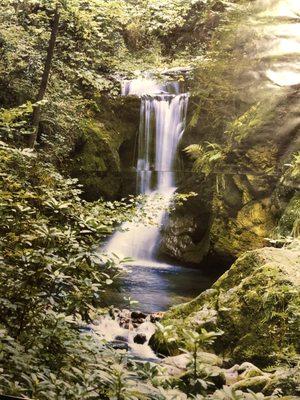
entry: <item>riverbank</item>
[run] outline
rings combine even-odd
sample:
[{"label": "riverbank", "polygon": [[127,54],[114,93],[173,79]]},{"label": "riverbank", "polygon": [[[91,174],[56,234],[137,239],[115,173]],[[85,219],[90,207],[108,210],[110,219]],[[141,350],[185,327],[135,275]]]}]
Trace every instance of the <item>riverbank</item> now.
[{"label": "riverbank", "polygon": [[[300,281],[299,270],[300,260],[299,243],[296,241],[287,248],[278,249],[270,247],[246,253],[236,261],[233,265],[212,287],[190,302],[172,308],[165,313],[147,314],[143,312],[113,309],[99,324],[92,328],[98,336],[110,334],[109,343],[112,348],[127,352],[131,358],[139,363],[149,362],[162,368],[166,380],[171,382],[171,387],[177,387],[182,391],[175,399],[187,399],[190,394],[202,393],[203,399],[232,399],[236,396],[241,399],[297,399],[300,394],[298,385],[300,377],[299,360],[299,331],[300,323],[298,309]],[[193,368],[197,368],[197,378],[199,382],[189,387],[193,378]]]}]

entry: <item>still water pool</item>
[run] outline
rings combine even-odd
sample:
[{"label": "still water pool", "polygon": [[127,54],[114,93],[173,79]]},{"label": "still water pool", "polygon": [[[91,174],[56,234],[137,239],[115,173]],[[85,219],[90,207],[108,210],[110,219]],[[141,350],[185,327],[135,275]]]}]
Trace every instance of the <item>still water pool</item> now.
[{"label": "still water pool", "polygon": [[213,284],[220,274],[215,272],[205,273],[201,272],[200,270],[171,265],[163,263],[139,262],[139,264],[125,266],[125,270],[116,286],[109,291],[109,295],[110,303],[119,308],[128,308],[129,305],[128,300],[123,299],[129,297],[133,300],[138,301],[138,304],[130,307],[148,313],[167,310],[171,306],[188,301],[195,297],[208,288]]}]

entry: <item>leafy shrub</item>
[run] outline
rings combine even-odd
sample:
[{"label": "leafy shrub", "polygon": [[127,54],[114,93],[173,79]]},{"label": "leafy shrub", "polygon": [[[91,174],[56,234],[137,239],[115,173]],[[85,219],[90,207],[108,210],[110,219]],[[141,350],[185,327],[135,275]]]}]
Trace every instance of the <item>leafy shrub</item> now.
[{"label": "leafy shrub", "polygon": [[[47,380],[47,392],[50,399],[49,374],[60,374],[66,365],[76,365],[71,360],[73,351],[78,350],[77,356],[85,358],[86,342],[81,336],[72,321],[90,321],[92,314],[101,303],[102,294],[106,286],[110,285],[118,269],[115,261],[103,256],[96,250],[102,238],[113,230],[115,225],[130,217],[134,203],[117,202],[117,205],[100,201],[90,204],[81,201],[75,180],[63,178],[52,166],[43,162],[36,153],[26,150],[18,150],[0,142],[0,157],[2,168],[0,178],[1,215],[0,266],[0,325],[2,330],[1,339],[1,364],[3,369],[2,390],[13,394],[26,392],[30,396],[44,397],[36,391],[42,389],[41,381]],[[28,369],[32,375],[38,373],[37,378],[27,375]],[[45,372],[47,379],[42,377]]]},{"label": "leafy shrub", "polygon": [[215,172],[215,170],[221,163],[225,159],[225,155],[224,150],[219,144],[206,142],[205,145],[201,145],[195,144],[189,146],[185,149],[186,153],[190,155],[193,160],[194,158],[194,163],[193,167],[194,171],[198,173],[202,172],[207,176],[213,172]]}]

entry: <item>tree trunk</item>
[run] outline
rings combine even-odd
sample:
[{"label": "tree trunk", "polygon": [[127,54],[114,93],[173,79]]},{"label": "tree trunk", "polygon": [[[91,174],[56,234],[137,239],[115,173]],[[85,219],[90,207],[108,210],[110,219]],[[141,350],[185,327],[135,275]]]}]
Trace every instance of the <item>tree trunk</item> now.
[{"label": "tree trunk", "polygon": [[[47,56],[45,64],[41,82],[38,94],[35,102],[39,102],[43,100],[47,89],[50,73],[54,52],[57,37],[59,26],[59,21],[60,15],[58,6],[56,6],[50,38],[48,47]],[[37,105],[34,109],[32,123],[33,127],[33,131],[29,138],[29,146],[33,148],[35,144],[37,137],[39,128],[41,111],[41,106]]]}]

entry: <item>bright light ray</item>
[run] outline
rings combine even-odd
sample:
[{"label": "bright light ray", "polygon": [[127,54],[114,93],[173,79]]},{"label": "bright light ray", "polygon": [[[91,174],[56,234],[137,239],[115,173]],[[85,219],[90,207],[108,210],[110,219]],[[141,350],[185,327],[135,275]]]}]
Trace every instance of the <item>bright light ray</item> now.
[{"label": "bright light ray", "polygon": [[258,15],[258,22],[257,29],[259,33],[262,28],[259,23],[267,17],[273,19],[272,23],[264,26],[263,31],[267,45],[269,46],[268,50],[264,49],[258,56],[265,59],[270,58],[276,59],[266,72],[266,76],[275,84],[279,86],[288,86],[300,84],[300,63],[294,60],[300,57],[300,23],[295,21],[300,20],[300,0],[289,0],[271,1],[267,0],[260,3],[264,6],[265,11]]}]

